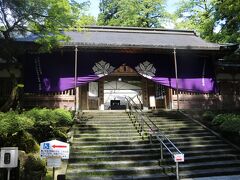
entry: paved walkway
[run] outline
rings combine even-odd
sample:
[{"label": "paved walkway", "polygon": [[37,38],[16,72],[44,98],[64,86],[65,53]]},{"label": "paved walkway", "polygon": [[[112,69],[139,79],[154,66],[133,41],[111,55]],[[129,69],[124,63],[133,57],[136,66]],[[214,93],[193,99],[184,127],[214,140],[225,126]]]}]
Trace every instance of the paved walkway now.
[{"label": "paved walkway", "polygon": [[231,176],[219,176],[211,177],[197,178],[193,178],[181,179],[184,180],[240,180],[240,176],[238,175],[235,175]]}]

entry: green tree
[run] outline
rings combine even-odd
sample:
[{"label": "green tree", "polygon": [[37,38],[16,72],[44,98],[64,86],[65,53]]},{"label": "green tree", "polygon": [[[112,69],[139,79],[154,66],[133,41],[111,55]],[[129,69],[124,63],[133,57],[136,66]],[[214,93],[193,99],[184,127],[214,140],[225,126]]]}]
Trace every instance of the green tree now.
[{"label": "green tree", "polygon": [[239,43],[240,41],[240,0],[183,0],[178,3],[178,8],[176,12],[175,11],[175,16],[176,28],[196,30],[200,35],[203,38],[213,42],[224,43]]},{"label": "green tree", "polygon": [[39,36],[37,42],[39,43],[49,50],[55,45],[62,41],[65,41],[69,39],[60,31],[60,29],[65,30],[71,27],[74,27],[82,14],[80,13],[82,8],[86,6],[88,2],[85,2],[80,4],[73,0],[15,0],[0,0],[0,24],[2,25],[0,29],[0,38],[6,41],[14,40],[17,37],[28,35],[31,33]]},{"label": "green tree", "polygon": [[166,20],[167,14],[165,10],[165,0],[101,0],[100,5],[100,13],[98,17],[98,24],[100,25],[123,26],[146,27],[161,27],[163,26],[163,22]]},{"label": "green tree", "polygon": [[219,41],[223,42],[240,43],[240,0],[216,0],[214,1],[215,11],[215,17],[220,28],[220,32],[218,35],[218,37]]},{"label": "green tree", "polygon": [[38,37],[36,41],[40,46],[36,46],[35,52],[40,49],[46,51],[48,51],[57,46],[62,42],[69,40],[69,37],[65,36],[61,31],[71,29],[82,25],[81,21],[81,17],[83,17],[85,23],[91,21],[92,24],[93,19],[83,14],[82,10],[90,3],[87,1],[80,3],[74,0],[0,0],[0,60],[6,62],[3,68],[7,69],[9,73],[13,83],[12,84],[13,88],[12,91],[11,96],[4,105],[0,107],[0,111],[6,111],[13,103],[13,101],[17,95],[18,88],[21,87],[16,80],[14,73],[11,72],[10,67],[14,63],[18,61],[19,56],[20,56],[30,47],[22,46],[26,44],[23,44],[16,43],[16,38],[24,37],[33,34]]},{"label": "green tree", "polygon": [[200,33],[201,37],[208,40],[212,41],[216,40],[213,38],[215,37],[214,30],[216,26],[216,22],[214,14],[215,10],[214,4],[213,4],[212,0],[181,0],[178,4],[178,8],[176,12],[175,11],[175,16],[176,28],[181,29],[195,30],[196,32]]}]

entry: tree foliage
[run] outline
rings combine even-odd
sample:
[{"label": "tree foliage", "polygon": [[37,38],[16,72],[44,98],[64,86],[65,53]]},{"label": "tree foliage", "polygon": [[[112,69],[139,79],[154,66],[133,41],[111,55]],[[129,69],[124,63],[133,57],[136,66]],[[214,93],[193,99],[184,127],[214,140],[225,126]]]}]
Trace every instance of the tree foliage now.
[{"label": "tree foliage", "polygon": [[176,28],[189,29],[194,30],[198,32],[202,38],[209,40],[213,42],[226,43],[240,43],[240,0],[183,0],[178,3],[178,8],[175,13],[177,21],[176,22]]},{"label": "tree foliage", "polygon": [[218,37],[219,41],[223,42],[227,42],[240,43],[240,0],[216,0],[214,1],[215,11],[215,16],[217,21],[221,28],[220,34]]},{"label": "tree foliage", "polygon": [[165,0],[101,0],[100,5],[100,13],[98,19],[98,24],[100,25],[123,26],[146,27],[162,27],[162,24],[165,19],[167,15],[166,11],[165,10]]},{"label": "tree foliage", "polygon": [[214,9],[213,5],[211,1],[212,0],[181,0],[178,4],[178,8],[175,15],[177,19],[176,28],[181,29],[185,29],[194,30],[199,33],[200,33],[201,37],[202,37],[208,40],[213,40],[215,24]]},{"label": "tree foliage", "polygon": [[14,39],[28,35],[31,33],[38,36],[37,42],[44,45],[45,49],[49,50],[55,45],[59,44],[59,42],[68,40],[68,37],[67,37],[61,33],[60,29],[64,30],[75,26],[78,22],[81,15],[81,9],[88,4],[86,2],[82,3],[78,3],[74,0],[14,0],[0,0],[0,39],[7,45],[4,51],[2,51],[1,55],[6,55],[6,53],[13,57],[14,53],[11,51],[12,43],[9,43]]},{"label": "tree foliage", "polygon": [[[6,62],[4,67],[0,67],[7,70],[13,82],[11,97],[6,102],[0,110],[8,110],[12,105],[18,93],[17,88],[18,90],[17,82],[14,73],[11,73],[11,64],[17,62],[20,56],[26,52],[26,50],[30,49],[35,51],[40,50],[45,51],[49,51],[60,44],[62,42],[69,40],[69,37],[65,36],[62,31],[75,28],[80,29],[79,27],[85,24],[94,23],[94,18],[84,14],[84,9],[89,5],[89,1],[85,0],[82,4],[74,0],[0,0],[0,60]],[[28,46],[20,41],[16,41],[14,40],[27,37],[31,35],[40,46]]]}]

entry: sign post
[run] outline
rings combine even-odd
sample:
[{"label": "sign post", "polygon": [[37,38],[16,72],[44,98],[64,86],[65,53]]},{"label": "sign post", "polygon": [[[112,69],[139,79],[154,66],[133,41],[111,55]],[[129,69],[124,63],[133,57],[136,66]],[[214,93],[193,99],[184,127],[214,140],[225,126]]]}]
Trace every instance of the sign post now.
[{"label": "sign post", "polygon": [[67,143],[56,140],[51,140],[53,141],[42,142],[40,145],[40,157],[42,158],[46,158],[47,160],[47,166],[49,167],[53,167],[53,180],[54,180],[55,174],[55,168],[61,166],[61,159],[69,159],[69,144]]},{"label": "sign post", "polygon": [[179,180],[180,179],[179,176],[179,162],[184,162],[184,154],[174,154],[174,160],[176,163],[176,179]]},{"label": "sign post", "polygon": [[7,176],[7,180],[10,180],[10,175],[11,169],[17,167],[18,165],[18,147],[2,147],[1,149],[0,168],[7,168],[8,172]]}]

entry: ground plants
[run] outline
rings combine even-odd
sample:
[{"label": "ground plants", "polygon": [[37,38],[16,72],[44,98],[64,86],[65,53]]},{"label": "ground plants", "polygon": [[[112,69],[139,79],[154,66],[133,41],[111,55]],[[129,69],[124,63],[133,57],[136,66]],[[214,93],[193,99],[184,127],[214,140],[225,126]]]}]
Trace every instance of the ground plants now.
[{"label": "ground plants", "polygon": [[238,114],[232,113],[228,113],[226,114],[220,114],[215,117],[212,121],[212,124],[215,130],[219,131],[220,133],[231,141],[237,144],[238,145],[240,145],[240,115]]},{"label": "ground plants", "polygon": [[[14,146],[27,153],[22,160],[21,164],[23,164],[20,169],[20,179],[28,180],[38,180],[45,176],[46,172],[45,162],[40,159],[38,154],[39,152],[39,143],[45,141],[53,139],[57,139],[63,141],[67,141],[67,133],[71,126],[73,122],[72,113],[66,110],[62,109],[33,108],[33,109],[26,111],[20,113],[16,111],[11,111],[4,113],[0,111],[0,147]],[[4,177],[4,171],[0,169],[0,179]]]},{"label": "ground plants", "polygon": [[202,120],[209,122],[211,122],[214,118],[216,115],[217,114],[212,111],[205,111],[202,116]]},{"label": "ground plants", "polygon": [[72,114],[68,111],[63,109],[53,109],[55,110],[44,108],[43,109],[37,108],[33,108],[33,109],[20,113],[19,112],[11,111],[4,113],[0,112],[0,146],[15,146],[19,147],[19,149],[24,151],[28,153],[31,152],[35,152],[39,150],[39,143],[45,141],[53,139],[58,139],[66,142],[67,136],[66,134],[73,122]]}]

